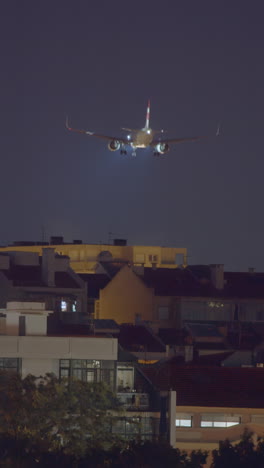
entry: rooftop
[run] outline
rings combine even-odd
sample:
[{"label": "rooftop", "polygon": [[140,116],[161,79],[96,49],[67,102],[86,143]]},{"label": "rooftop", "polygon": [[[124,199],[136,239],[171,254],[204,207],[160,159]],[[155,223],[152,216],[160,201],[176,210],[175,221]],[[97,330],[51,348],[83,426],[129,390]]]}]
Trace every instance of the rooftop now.
[{"label": "rooftop", "polygon": [[122,324],[120,327],[120,333],[118,339],[121,346],[125,349],[131,352],[142,352],[146,351],[151,352],[165,352],[166,348],[165,346],[158,337],[154,336],[152,332],[146,327],[142,325]]},{"label": "rooftop", "polygon": [[161,365],[143,366],[142,371],[158,390],[164,390],[174,389],[177,393],[177,405],[182,406],[226,407],[253,408],[264,408],[264,369],[260,368],[245,368],[235,367],[235,368],[203,366],[198,367],[191,365],[182,366],[167,362]]},{"label": "rooftop", "polygon": [[83,280],[87,283],[88,287],[88,297],[91,298],[99,298],[99,293],[101,289],[102,289],[109,283],[110,279],[108,275],[96,273],[97,274],[79,274],[82,280]]},{"label": "rooftop", "polygon": [[162,296],[206,297],[233,298],[247,298],[264,299],[264,273],[246,272],[224,272],[224,285],[223,289],[216,289],[211,281],[211,271],[209,265],[197,265],[189,266],[183,269],[180,268],[174,269],[159,268],[155,269],[151,268],[145,268],[144,273],[141,277],[145,284],[149,287],[154,289],[155,295]]},{"label": "rooftop", "polygon": [[[2,272],[8,279],[12,281],[14,286],[28,286],[43,287],[47,287],[42,278],[41,267],[40,265],[16,265],[12,264],[8,270],[2,270]],[[55,274],[55,287],[60,288],[80,288],[80,286],[68,272],[64,271],[56,271]]]}]

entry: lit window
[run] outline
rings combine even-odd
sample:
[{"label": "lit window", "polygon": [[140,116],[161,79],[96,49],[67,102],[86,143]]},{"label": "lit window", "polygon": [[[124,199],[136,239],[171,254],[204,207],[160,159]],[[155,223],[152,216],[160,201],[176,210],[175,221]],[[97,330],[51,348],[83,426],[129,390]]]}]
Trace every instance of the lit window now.
[{"label": "lit window", "polygon": [[176,419],[176,426],[179,427],[192,427],[192,419],[191,417],[188,419]]},{"label": "lit window", "polygon": [[61,311],[63,312],[67,311],[67,302],[63,300],[61,300]]},{"label": "lit window", "polygon": [[158,259],[157,255],[149,255],[149,262],[151,262],[155,263],[159,260]]},{"label": "lit window", "polygon": [[208,306],[211,308],[223,308],[224,306],[224,304],[220,302],[216,302],[210,301],[212,302],[208,302]]},{"label": "lit window", "polygon": [[203,414],[201,418],[201,427],[218,427],[225,428],[240,424],[241,419],[240,416],[236,415],[214,414]]},{"label": "lit window", "polygon": [[133,417],[131,418],[127,418],[126,421],[126,426],[125,428],[126,434],[138,434],[139,431],[140,419],[139,417]]},{"label": "lit window", "polygon": [[121,392],[130,389],[131,392],[134,387],[134,368],[129,366],[125,367],[118,366],[117,369],[117,388],[119,392]]}]

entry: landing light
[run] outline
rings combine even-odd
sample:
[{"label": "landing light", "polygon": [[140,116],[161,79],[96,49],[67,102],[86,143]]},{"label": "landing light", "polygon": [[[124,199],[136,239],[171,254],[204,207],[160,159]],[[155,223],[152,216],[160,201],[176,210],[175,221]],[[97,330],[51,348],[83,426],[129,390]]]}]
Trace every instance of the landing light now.
[{"label": "landing light", "polygon": [[131,135],[127,135],[127,139],[130,140],[131,139]]},{"label": "landing light", "polygon": [[151,132],[151,130],[149,128],[147,131],[147,134],[150,134]]}]

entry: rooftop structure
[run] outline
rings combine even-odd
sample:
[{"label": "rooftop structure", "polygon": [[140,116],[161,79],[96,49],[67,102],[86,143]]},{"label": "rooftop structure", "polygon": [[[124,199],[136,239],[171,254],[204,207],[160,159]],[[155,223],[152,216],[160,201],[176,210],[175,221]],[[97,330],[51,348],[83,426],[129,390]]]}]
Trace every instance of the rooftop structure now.
[{"label": "rooftop structure", "polygon": [[0,252],[14,251],[27,252],[36,252],[41,256],[43,250],[52,246],[57,254],[69,256],[70,261],[70,265],[73,270],[78,273],[96,273],[100,262],[109,263],[126,263],[141,266],[151,267],[153,265],[159,268],[174,268],[187,265],[187,248],[151,246],[128,246],[126,239],[114,239],[112,244],[90,244],[84,243],[80,240],[75,240],[71,243],[65,242],[62,236],[52,236],[49,243],[45,242],[18,241],[11,245],[6,247],[0,247]]}]

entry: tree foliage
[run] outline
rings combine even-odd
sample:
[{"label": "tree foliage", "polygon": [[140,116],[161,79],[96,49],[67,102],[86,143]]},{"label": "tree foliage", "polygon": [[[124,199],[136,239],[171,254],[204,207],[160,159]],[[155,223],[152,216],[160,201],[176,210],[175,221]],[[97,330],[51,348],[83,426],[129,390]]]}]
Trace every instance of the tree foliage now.
[{"label": "tree foliage", "polygon": [[119,468],[123,467],[130,468],[158,468],[162,467],[171,468],[202,468],[207,459],[207,452],[197,451],[192,451],[191,454],[179,450],[172,447],[167,443],[160,443],[148,441],[140,442],[132,441],[126,449],[122,451],[119,458],[120,464],[112,465]]},{"label": "tree foliage", "polygon": [[169,444],[146,441],[122,441],[112,433],[111,428],[116,419],[123,416],[118,400],[108,387],[101,383],[89,383],[76,380],[71,381],[61,380],[50,374],[38,378],[30,375],[23,379],[17,374],[0,372],[0,466],[29,468],[33,467],[52,466],[87,468],[111,468],[158,468],[162,467],[171,468],[201,468],[205,462],[207,454],[199,451],[193,452],[189,455],[172,448]]},{"label": "tree foliage", "polygon": [[242,436],[242,440],[238,444],[232,445],[228,439],[219,442],[219,449],[213,451],[213,461],[211,468],[258,468],[264,468],[264,443],[263,439],[258,439],[255,444],[253,438],[253,434],[246,429]]},{"label": "tree foliage", "polygon": [[114,414],[120,410],[120,403],[108,387],[101,383],[88,383],[77,380],[71,381],[65,380],[61,381],[53,375],[49,374],[39,378],[29,375],[23,379],[19,374],[1,372],[0,377],[0,390],[1,394],[0,407],[0,437],[12,440],[24,447],[27,453],[37,451],[43,453],[53,451],[62,452],[69,455],[81,456],[91,449],[109,448],[117,439],[110,430]]}]

